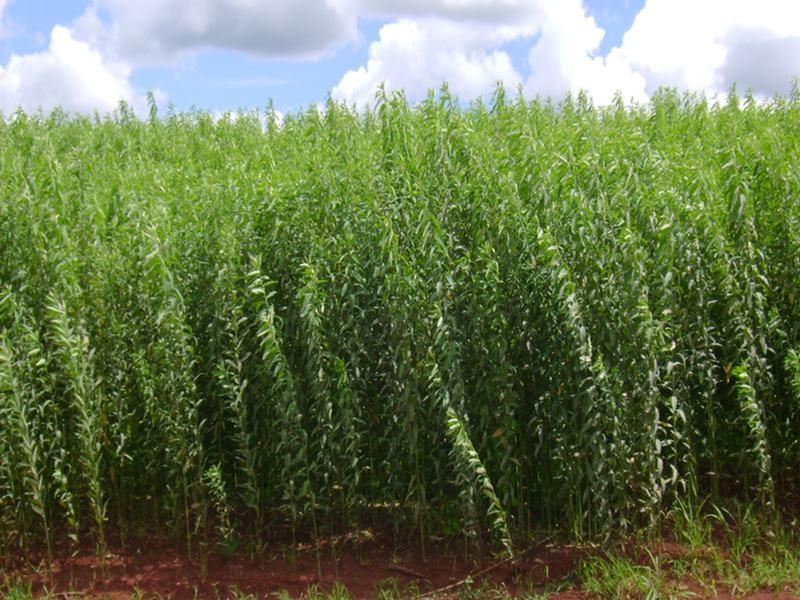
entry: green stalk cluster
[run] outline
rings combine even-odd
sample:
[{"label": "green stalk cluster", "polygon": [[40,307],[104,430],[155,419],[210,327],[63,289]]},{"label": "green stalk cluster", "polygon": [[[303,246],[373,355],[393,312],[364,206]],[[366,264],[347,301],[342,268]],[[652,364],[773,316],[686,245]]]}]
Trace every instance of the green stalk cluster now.
[{"label": "green stalk cluster", "polygon": [[217,119],[200,112],[135,117],[126,106],[104,118],[17,113],[0,120],[0,546],[52,548],[64,538],[93,540],[99,551],[133,529],[171,527],[193,553],[213,540],[257,551],[273,540],[314,541],[381,522],[418,535],[461,534],[468,549],[489,541],[505,553],[533,530],[564,529],[583,539],[656,526],[672,507],[736,498],[756,500],[768,511],[791,501],[799,489],[800,411],[800,94],[765,102],[731,96],[721,103],[661,89],[647,105],[595,107],[582,94],[557,103],[495,93],[490,102],[459,103],[445,88],[416,105],[381,91],[373,109],[361,112],[331,101],[279,120],[272,110]]}]

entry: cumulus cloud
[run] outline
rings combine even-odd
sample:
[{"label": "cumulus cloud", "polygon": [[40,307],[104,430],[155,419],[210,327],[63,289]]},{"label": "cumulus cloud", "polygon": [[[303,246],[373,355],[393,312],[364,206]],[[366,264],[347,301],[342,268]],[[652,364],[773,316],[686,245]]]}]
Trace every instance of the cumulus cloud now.
[{"label": "cumulus cloud", "polygon": [[491,24],[507,24],[530,19],[538,10],[537,3],[525,0],[169,0],[93,0],[74,27],[80,37],[125,60],[137,63],[169,62],[180,56],[205,48],[224,48],[271,58],[308,58],[324,53],[343,43],[357,39],[357,22],[359,18],[439,17],[444,19]]},{"label": "cumulus cloud", "polygon": [[402,89],[412,98],[418,97],[431,88],[438,88],[444,81],[449,83],[451,91],[464,98],[474,98],[488,91],[499,81],[512,88],[523,81],[506,52],[495,47],[521,34],[519,29],[472,24],[462,24],[436,19],[402,19],[381,28],[378,40],[370,45],[367,65],[347,72],[331,93],[334,98],[362,106],[367,105],[373,100],[377,86],[383,82],[388,89]]},{"label": "cumulus cloud", "polygon": [[349,4],[352,10],[361,14],[395,17],[412,17],[417,16],[438,17],[456,20],[467,20],[485,23],[501,23],[506,24],[517,23],[521,20],[536,19],[541,10],[537,3],[530,0],[352,0]]},{"label": "cumulus cloud", "polygon": [[[440,0],[425,2],[413,1],[403,4],[405,10],[439,14],[440,18],[421,18],[401,19],[381,29],[379,39],[370,45],[368,64],[346,73],[332,93],[335,98],[362,105],[369,103],[378,84],[383,83],[389,88],[403,88],[413,99],[446,80],[457,94],[468,99],[489,91],[500,80],[510,89],[525,80],[502,45],[517,38],[530,38],[532,46],[529,55],[530,74],[525,82],[526,94],[561,97],[564,93],[587,89],[599,103],[609,102],[617,90],[627,99],[646,100],[644,77],[632,69],[618,52],[605,57],[593,56],[605,33],[586,12],[580,0],[538,0],[493,2],[497,12],[489,20],[481,21],[482,11],[493,4],[488,0]],[[369,10],[400,10],[398,0],[371,0]]]},{"label": "cumulus cloud", "polygon": [[790,36],[777,36],[769,30],[738,27],[729,32],[723,39],[727,48],[726,59],[716,72],[718,86],[727,88],[734,83],[742,83],[751,88],[758,94],[770,96],[787,93],[790,89],[792,77],[800,76],[800,35]]},{"label": "cumulus cloud", "polygon": [[[725,91],[734,82],[763,96],[788,92],[792,77],[800,74],[800,1],[787,0],[647,0],[620,44],[603,57],[597,53],[605,32],[588,13],[582,0],[89,0],[85,13],[68,28],[55,27],[47,51],[14,57],[0,71],[0,109],[63,106],[73,111],[112,110],[120,99],[138,101],[129,81],[130,69],[149,64],[169,63],[205,48],[229,49],[267,58],[311,59],[358,39],[358,19],[389,19],[368,49],[368,59],[362,66],[345,72],[332,91],[333,97],[363,106],[371,102],[380,82],[390,89],[403,88],[413,100],[446,81],[457,95],[467,100],[490,91],[499,80],[510,89],[522,84],[526,94],[558,97],[586,89],[597,103],[608,103],[618,90],[626,100],[644,101],[659,87],[665,85],[713,94]],[[514,64],[506,45],[510,42],[529,44],[527,59]],[[6,0],[0,0],[0,31]]]},{"label": "cumulus cloud", "polygon": [[616,92],[620,92],[625,100],[646,100],[644,77],[630,66],[618,51],[612,51],[606,58],[593,55],[603,39],[604,32],[586,12],[580,0],[561,0],[557,2],[550,2],[545,8],[540,37],[533,46],[529,55],[531,74],[526,83],[525,90],[528,95],[552,96],[558,98],[568,92],[574,93],[586,89],[598,103],[609,103]]},{"label": "cumulus cloud", "polygon": [[762,0],[755,2],[748,0],[648,0],[625,35],[616,55],[645,77],[648,94],[663,85],[713,94],[723,92],[735,81],[742,88],[751,87],[757,94],[766,95],[787,91],[792,76],[800,74],[800,2],[781,0]]},{"label": "cumulus cloud", "polygon": [[524,93],[559,98],[566,93],[587,90],[597,103],[609,103],[618,91],[625,100],[644,101],[661,85],[714,94],[726,91],[733,82],[763,97],[788,91],[793,77],[800,75],[800,2],[778,0],[647,0],[620,45],[603,57],[596,54],[605,33],[588,14],[582,0],[373,0],[348,0],[362,12],[404,18],[382,28],[379,39],[370,46],[368,63],[346,73],[333,91],[335,97],[365,105],[370,100],[378,83],[385,82],[388,88],[404,88],[413,98],[446,79],[462,96],[469,97],[488,91],[497,79],[513,85],[522,77],[503,48],[504,42],[527,35],[531,39]]},{"label": "cumulus cloud", "polygon": [[40,108],[47,111],[59,106],[68,111],[90,113],[94,111],[107,112],[116,108],[121,99],[133,105],[140,102],[128,81],[129,69],[123,65],[110,63],[86,43],[76,40],[68,28],[57,26],[52,29],[49,47],[45,51],[22,55],[12,55],[7,64],[0,67],[0,111],[8,114],[20,107],[28,111],[34,111]]},{"label": "cumulus cloud", "polygon": [[356,28],[355,16],[345,10],[344,3],[327,0],[95,0],[75,25],[80,36],[126,60],[138,63],[154,63],[168,61],[185,53],[211,47],[230,49],[268,57],[308,57],[317,55],[355,36]]},{"label": "cumulus cloud", "polygon": [[466,22],[489,26],[515,26],[540,20],[540,2],[527,0],[181,0],[91,0],[90,5],[74,26],[77,35],[108,53],[135,64],[165,63],[200,49],[219,48],[241,51],[268,58],[305,58],[317,56],[357,38],[358,18],[438,18],[442,22]]}]

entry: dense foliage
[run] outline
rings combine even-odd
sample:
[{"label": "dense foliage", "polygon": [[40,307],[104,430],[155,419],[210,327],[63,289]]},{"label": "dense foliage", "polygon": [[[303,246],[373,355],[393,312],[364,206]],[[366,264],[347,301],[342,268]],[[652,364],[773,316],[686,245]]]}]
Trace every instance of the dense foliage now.
[{"label": "dense foliage", "polygon": [[741,497],[771,509],[797,494],[800,422],[800,98],[759,103],[732,95],[720,104],[663,90],[647,106],[595,108],[581,96],[557,104],[496,95],[465,109],[444,90],[417,105],[382,95],[371,112],[359,113],[334,103],[277,121],[273,112],[219,119],[197,112],[137,119],[124,107],[107,119],[17,114],[0,121],[0,539],[7,548],[89,538],[102,549],[107,538],[139,528],[172,527],[193,546],[212,537],[236,544],[325,536],[378,521],[421,534],[462,533],[477,543],[490,530],[500,550],[534,529],[562,528],[584,538],[655,525],[674,503]]}]

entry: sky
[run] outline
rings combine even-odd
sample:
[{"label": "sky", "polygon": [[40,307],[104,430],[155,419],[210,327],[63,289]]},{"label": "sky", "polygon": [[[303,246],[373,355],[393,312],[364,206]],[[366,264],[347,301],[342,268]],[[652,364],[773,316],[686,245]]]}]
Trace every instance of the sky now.
[{"label": "sky", "polygon": [[732,84],[763,98],[790,93],[793,77],[800,75],[800,0],[0,0],[0,113],[9,114],[20,107],[29,112],[59,106],[68,111],[92,114],[112,111],[122,99],[144,114],[149,90],[161,106],[217,112],[265,107],[271,99],[280,112],[297,111],[329,97],[363,108],[374,102],[376,86],[402,90],[414,101],[445,82],[464,102],[489,94],[498,82],[529,97],[555,97],[584,90],[599,104],[609,103],[617,92],[628,102],[645,102],[661,85],[713,95],[725,94]]}]

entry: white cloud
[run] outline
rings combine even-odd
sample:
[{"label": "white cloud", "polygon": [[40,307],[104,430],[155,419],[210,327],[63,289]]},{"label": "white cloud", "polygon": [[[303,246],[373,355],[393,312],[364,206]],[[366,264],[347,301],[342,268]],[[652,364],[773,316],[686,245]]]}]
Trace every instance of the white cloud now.
[{"label": "white cloud", "polygon": [[645,76],[649,94],[662,84],[712,94],[725,91],[735,80],[741,88],[752,87],[755,92],[764,95],[788,91],[791,77],[800,74],[800,3],[793,0],[703,0],[649,0],[637,16],[618,51],[619,57]]},{"label": "white cloud", "polygon": [[[268,57],[312,57],[356,36],[356,16],[345,11],[342,2],[336,3],[330,0],[94,0],[75,26],[78,35],[111,53],[134,63],[158,63],[172,60],[186,53],[208,48],[225,48]],[[100,16],[106,14],[110,17],[110,22]]]},{"label": "white cloud", "polygon": [[726,88],[736,82],[751,88],[760,95],[770,96],[789,93],[792,78],[800,76],[800,35],[788,36],[776,36],[772,31],[756,28],[738,27],[729,31],[724,39],[727,50],[726,60],[716,73],[718,87]]},{"label": "white cloud", "polygon": [[530,0],[351,0],[349,4],[352,10],[361,14],[395,17],[417,17],[422,16],[474,21],[482,23],[500,23],[511,24],[536,18],[540,11],[538,3]]},{"label": "white cloud", "polygon": [[[526,94],[559,97],[585,88],[599,104],[609,102],[617,90],[627,99],[644,100],[662,84],[713,94],[725,91],[734,81],[762,96],[788,92],[792,76],[800,75],[800,0],[648,0],[619,46],[603,57],[596,54],[605,33],[587,13],[582,0],[88,0],[88,9],[70,28],[54,27],[49,48],[42,52],[12,57],[0,71],[0,109],[10,111],[20,105],[28,109],[61,105],[72,111],[112,110],[120,99],[140,103],[129,82],[130,68],[146,64],[169,63],[206,48],[230,49],[268,58],[311,58],[358,39],[357,22],[365,18],[392,19],[369,46],[367,63],[344,74],[332,91],[333,97],[362,105],[370,103],[381,81],[390,89],[403,88],[412,100],[447,81],[454,93],[467,100],[490,91],[499,80],[511,89],[522,83]],[[514,64],[505,45],[514,40],[530,43],[527,64]],[[0,35],[4,8],[9,0],[0,0]]]},{"label": "white cloud", "polygon": [[75,40],[70,29],[56,25],[52,31],[48,49],[41,52],[22,55],[12,55],[7,65],[0,67],[0,111],[8,114],[20,107],[27,111],[34,111],[40,108],[47,111],[59,106],[68,111],[87,113],[113,111],[121,99],[133,105],[140,102],[128,81],[129,69],[123,65],[110,63],[86,43]]},{"label": "white cloud", "polygon": [[[644,77],[633,70],[617,52],[605,58],[592,56],[605,33],[586,12],[580,0],[529,0],[525,2],[478,0],[438,0],[429,3],[413,0],[403,5],[407,10],[445,15],[450,18],[423,18],[403,19],[381,28],[379,40],[370,45],[368,64],[347,72],[332,92],[335,98],[364,105],[372,100],[376,86],[382,82],[390,89],[404,88],[411,98],[418,98],[428,89],[447,80],[453,90],[463,98],[472,98],[489,91],[499,79],[510,89],[524,79],[502,47],[506,42],[522,37],[531,37],[532,43],[529,59],[531,73],[524,85],[527,94],[560,97],[566,92],[587,89],[599,103],[609,102],[618,89],[626,99],[646,100]],[[400,10],[398,0],[370,0],[368,10]],[[498,10],[489,20],[475,21],[492,5]]]},{"label": "white cloud", "polygon": [[588,91],[596,102],[604,104],[610,102],[618,90],[625,100],[641,101],[646,99],[644,78],[632,69],[618,52],[612,51],[606,58],[592,55],[603,39],[604,32],[586,12],[579,0],[561,0],[547,4],[540,37],[530,51],[529,59],[531,74],[526,83],[525,90],[528,95],[539,95],[559,98],[568,92]]},{"label": "white cloud", "polygon": [[136,64],[168,63],[189,53],[208,48],[230,49],[268,58],[307,58],[317,56],[343,44],[357,39],[358,18],[430,18],[489,26],[515,26],[540,19],[540,1],[520,0],[91,0],[90,5],[74,26],[77,36],[103,49],[106,53]]},{"label": "white cloud", "polygon": [[500,80],[509,88],[521,83],[522,78],[513,65],[508,53],[496,47],[524,33],[524,29],[429,19],[402,19],[381,28],[378,40],[370,45],[367,65],[347,72],[332,91],[332,97],[362,106],[372,103],[378,84],[384,83],[387,89],[402,89],[412,98],[418,98],[431,88],[437,88],[447,81],[452,92],[463,98],[472,99],[490,90]]},{"label": "white cloud", "polygon": [[761,97],[788,92],[793,77],[800,75],[800,1],[790,0],[647,0],[620,46],[601,57],[596,54],[604,34],[580,0],[356,0],[348,1],[365,14],[401,17],[381,30],[379,39],[370,45],[368,63],[346,73],[333,91],[334,97],[361,104],[371,101],[376,86],[383,81],[390,88],[404,88],[413,99],[446,79],[462,97],[473,97],[491,89],[498,78],[513,86],[521,77],[502,47],[506,41],[523,36],[531,36],[525,94],[558,97],[586,89],[597,103],[608,103],[618,91],[625,100],[644,101],[659,87],[666,85],[713,95],[727,90],[735,81],[741,89],[750,87]]}]

